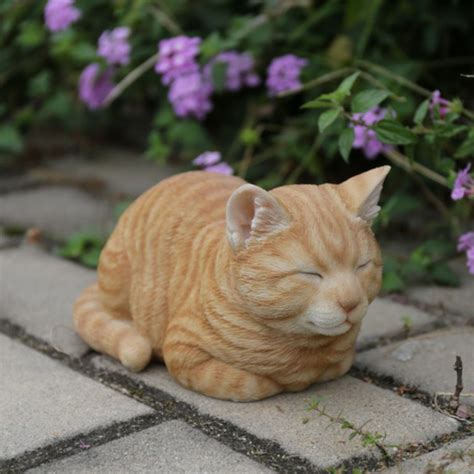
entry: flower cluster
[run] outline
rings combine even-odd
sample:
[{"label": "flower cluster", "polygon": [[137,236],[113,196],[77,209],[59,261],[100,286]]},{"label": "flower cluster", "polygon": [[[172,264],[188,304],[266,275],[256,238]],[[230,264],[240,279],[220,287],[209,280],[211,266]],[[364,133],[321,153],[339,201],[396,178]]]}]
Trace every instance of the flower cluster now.
[{"label": "flower cluster", "polygon": [[45,6],[44,10],[45,24],[51,32],[58,32],[67,29],[70,25],[78,20],[81,16],[81,12],[74,5],[74,0],[49,0]]},{"label": "flower cluster", "polygon": [[458,245],[457,247],[458,251],[465,251],[467,258],[467,266],[470,273],[474,275],[474,232],[468,232],[460,236],[458,241]]},{"label": "flower cluster", "polygon": [[87,104],[90,109],[94,110],[102,107],[104,101],[115,85],[112,81],[113,74],[113,70],[109,68],[102,72],[99,64],[94,63],[87,66],[82,72],[79,79],[79,96],[82,101]]},{"label": "flower cluster", "polygon": [[100,66],[96,63],[91,64],[86,67],[81,74],[79,81],[79,98],[91,109],[97,109],[103,106],[105,99],[114,87],[113,78],[115,70],[113,67],[128,64],[130,60],[131,47],[128,40],[131,30],[127,27],[117,27],[110,31],[104,31],[100,36],[98,42],[97,55],[104,58],[110,66],[101,72]]},{"label": "flower cluster", "polygon": [[130,30],[128,27],[117,27],[110,31],[104,31],[99,38],[97,54],[102,57],[105,58],[109,65],[127,65],[130,61],[130,57],[131,47],[128,41]]},{"label": "flower cluster", "polygon": [[215,64],[222,63],[226,65],[225,78],[225,88],[231,91],[239,91],[243,86],[254,87],[260,85],[260,79],[254,70],[255,63],[253,57],[247,53],[239,53],[236,51],[228,51],[217,54],[204,68],[204,75],[209,82],[212,82],[212,74]]},{"label": "flower cluster", "polygon": [[181,35],[173,38],[161,40],[158,45],[158,59],[155,66],[155,71],[161,75],[163,84],[170,86],[168,98],[175,112],[178,117],[193,117],[202,121],[212,108],[211,97],[213,90],[212,83],[205,78],[200,68],[196,58],[199,53],[201,38]]},{"label": "flower cluster", "polygon": [[435,90],[432,94],[429,104],[429,108],[431,116],[433,117],[435,108],[438,107],[439,115],[442,120],[446,116],[449,111],[450,102],[447,100],[441,97],[441,94],[439,90]]},{"label": "flower cluster", "polygon": [[212,104],[210,98],[213,91],[212,85],[204,80],[203,75],[197,71],[193,73],[181,76],[177,78],[172,82],[169,90],[168,97],[172,105],[175,112],[178,117],[187,117],[192,116],[200,120],[204,119],[207,114],[212,108]]},{"label": "flower cluster", "polygon": [[[255,70],[255,63],[251,54],[234,51],[226,51],[218,54],[202,69],[197,60],[200,50],[201,38],[181,35],[175,37],[164,39],[159,42],[155,70],[164,85],[169,86],[168,98],[175,112],[178,117],[192,117],[202,121],[212,109],[211,97],[214,92],[213,69],[216,64],[225,64],[225,88],[230,91],[237,91],[245,87],[257,87],[261,81]],[[129,41],[130,31],[129,27],[117,27],[103,32],[98,39],[97,55],[105,59],[109,67],[102,71],[97,63],[90,64],[82,71],[79,82],[79,97],[89,108],[94,109],[102,107],[107,96],[114,87],[112,79],[115,71],[114,67],[127,65],[130,61],[131,47]],[[307,65],[308,60],[288,54],[274,59],[268,69],[267,85],[270,95],[299,88],[301,84],[299,78],[302,68]],[[74,0],[48,0],[44,12],[46,24],[51,31],[62,31],[80,18],[81,13],[74,5]]]},{"label": "flower cluster", "polygon": [[469,172],[471,167],[471,162],[464,169],[458,172],[451,195],[452,200],[459,200],[467,196],[474,196],[474,180]]},{"label": "flower cluster", "polygon": [[220,152],[216,151],[206,151],[197,157],[193,160],[193,164],[201,167],[204,171],[211,172],[228,175],[232,175],[233,171],[232,167],[226,162],[221,162],[221,156]]},{"label": "flower cluster", "polygon": [[155,71],[162,76],[162,84],[169,85],[176,79],[188,74],[197,72],[199,68],[196,58],[199,53],[199,47],[202,39],[195,37],[189,37],[183,35],[172,38],[161,40],[158,45],[158,59],[155,66]]},{"label": "flower cluster", "polygon": [[384,144],[377,139],[375,130],[368,128],[386,117],[387,110],[379,107],[374,107],[374,108],[364,113],[356,113],[352,115],[352,120],[356,122],[353,126],[355,135],[352,147],[362,149],[365,155],[369,159],[373,159],[380,153],[392,149],[389,145]]},{"label": "flower cluster", "polygon": [[308,63],[307,59],[300,58],[292,54],[288,54],[283,56],[273,59],[268,69],[268,73],[266,83],[270,95],[273,96],[283,92],[285,92],[297,89],[301,87],[300,77],[301,71]]}]

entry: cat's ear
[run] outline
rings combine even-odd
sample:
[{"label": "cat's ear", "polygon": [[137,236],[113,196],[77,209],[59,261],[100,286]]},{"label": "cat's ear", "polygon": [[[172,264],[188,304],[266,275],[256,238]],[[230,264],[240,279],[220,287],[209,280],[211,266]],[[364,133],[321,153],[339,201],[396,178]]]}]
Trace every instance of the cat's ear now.
[{"label": "cat's ear", "polygon": [[268,192],[254,185],[248,184],[244,184],[233,192],[228,201],[226,211],[227,233],[231,247],[235,250],[243,247],[253,239],[260,239],[282,230],[288,226],[289,220],[286,212],[276,199]]},{"label": "cat's ear", "polygon": [[380,210],[378,204],[384,181],[391,168],[390,166],[381,166],[373,169],[361,174],[355,176],[342,183],[338,186],[340,192],[346,204],[352,212],[362,219],[370,223],[376,218]]}]

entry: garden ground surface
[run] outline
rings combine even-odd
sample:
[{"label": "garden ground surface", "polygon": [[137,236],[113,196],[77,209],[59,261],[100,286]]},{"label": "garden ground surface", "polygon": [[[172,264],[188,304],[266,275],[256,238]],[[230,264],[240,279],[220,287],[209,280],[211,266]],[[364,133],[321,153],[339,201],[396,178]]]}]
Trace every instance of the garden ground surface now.
[{"label": "garden ground surface", "polygon": [[[464,366],[464,390],[460,402],[468,408],[474,406],[474,279],[464,275],[462,287],[455,289],[433,287],[415,288],[401,299],[378,298],[369,308],[358,343],[358,357],[349,374],[334,382],[317,385],[302,393],[280,395],[260,402],[241,404],[211,399],[181,388],[168,374],[165,368],[157,363],[140,374],[129,373],[111,359],[89,351],[72,330],[71,317],[73,301],[84,287],[95,280],[95,272],[56,256],[52,244],[78,231],[107,232],[113,224],[113,211],[119,201],[136,196],[173,171],[118,153],[110,153],[97,163],[73,157],[31,171],[19,177],[0,180],[0,227],[10,232],[0,236],[0,442],[0,473],[32,470],[36,472],[245,472],[325,472],[332,467],[350,470],[358,466],[362,471],[421,472],[431,467],[460,472],[474,472],[474,433],[470,422],[454,416],[446,401],[457,384],[453,367],[456,355],[461,356]],[[27,239],[11,236],[11,229],[30,229]],[[320,401],[316,411],[307,408],[316,399]]]}]

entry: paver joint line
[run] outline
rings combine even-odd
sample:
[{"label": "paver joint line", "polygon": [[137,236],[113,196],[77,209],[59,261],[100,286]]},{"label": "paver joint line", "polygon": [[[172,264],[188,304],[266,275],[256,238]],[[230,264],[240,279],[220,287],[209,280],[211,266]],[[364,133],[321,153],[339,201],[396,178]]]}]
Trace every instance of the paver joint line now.
[{"label": "paver joint line", "polygon": [[[271,440],[262,440],[223,420],[199,413],[195,408],[184,402],[175,400],[169,395],[154,388],[139,384],[121,374],[110,372],[99,372],[91,365],[87,359],[82,361],[57,352],[47,344],[27,334],[19,327],[5,320],[0,320],[0,332],[6,333],[11,337],[19,339],[28,346],[61,361],[70,367],[98,380],[110,387],[123,390],[126,386],[128,395],[154,408],[161,407],[176,408],[176,417],[199,429],[209,436],[222,442],[238,452],[242,453],[253,459],[278,471],[287,472],[290,465],[297,472],[325,472],[297,456],[293,456],[285,452]],[[371,469],[378,465],[378,460],[365,456],[357,456],[340,464],[339,467],[346,469],[363,465]],[[256,440],[259,449],[270,459],[265,460],[248,450],[248,443],[241,443],[244,437]],[[461,430],[457,433],[451,434],[449,438],[453,440],[462,438],[466,433]],[[438,439],[425,443],[432,451],[438,447]],[[276,454],[274,450],[276,445],[283,462],[275,462]],[[230,439],[223,439],[222,433],[231,435]],[[233,442],[236,438],[242,446],[236,446]],[[218,432],[212,431],[220,424]],[[174,419],[173,415],[169,415],[170,419]],[[443,442],[448,438],[442,437]],[[255,450],[251,443],[251,448]]]},{"label": "paver joint line", "polygon": [[[292,472],[313,473],[317,474],[323,471],[304,458],[288,453],[275,442],[271,440],[259,438],[237,426],[223,420],[201,413],[193,406],[185,402],[176,400],[170,395],[155,388],[147,387],[117,373],[100,371],[90,364],[87,359],[77,359],[58,352],[48,344],[28,334],[20,327],[4,319],[0,319],[0,332],[7,336],[20,341],[25,345],[56,360],[60,361],[70,368],[81,373],[142,403],[165,414],[166,419],[179,419],[198,429],[208,436],[260,463],[279,472]],[[12,469],[24,465],[26,461],[21,456],[7,461]],[[78,441],[74,438],[71,443]],[[41,463],[47,462],[43,458]]]},{"label": "paver joint line", "polygon": [[42,465],[51,461],[60,459],[74,455],[92,447],[100,446],[113,440],[121,438],[148,428],[152,426],[156,426],[171,419],[159,414],[152,414],[150,415],[145,415],[122,422],[118,422],[92,431],[79,434],[75,436],[22,454],[13,458],[4,460],[0,460],[0,472],[23,472],[28,469]]}]

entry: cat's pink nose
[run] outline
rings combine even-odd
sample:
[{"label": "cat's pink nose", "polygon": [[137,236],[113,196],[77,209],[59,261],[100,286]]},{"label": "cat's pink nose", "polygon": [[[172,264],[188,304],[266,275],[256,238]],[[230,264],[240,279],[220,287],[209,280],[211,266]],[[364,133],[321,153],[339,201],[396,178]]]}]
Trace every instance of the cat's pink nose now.
[{"label": "cat's pink nose", "polygon": [[351,301],[347,302],[342,302],[344,303],[339,302],[339,304],[346,314],[350,314],[359,304],[359,302],[354,301]]}]

